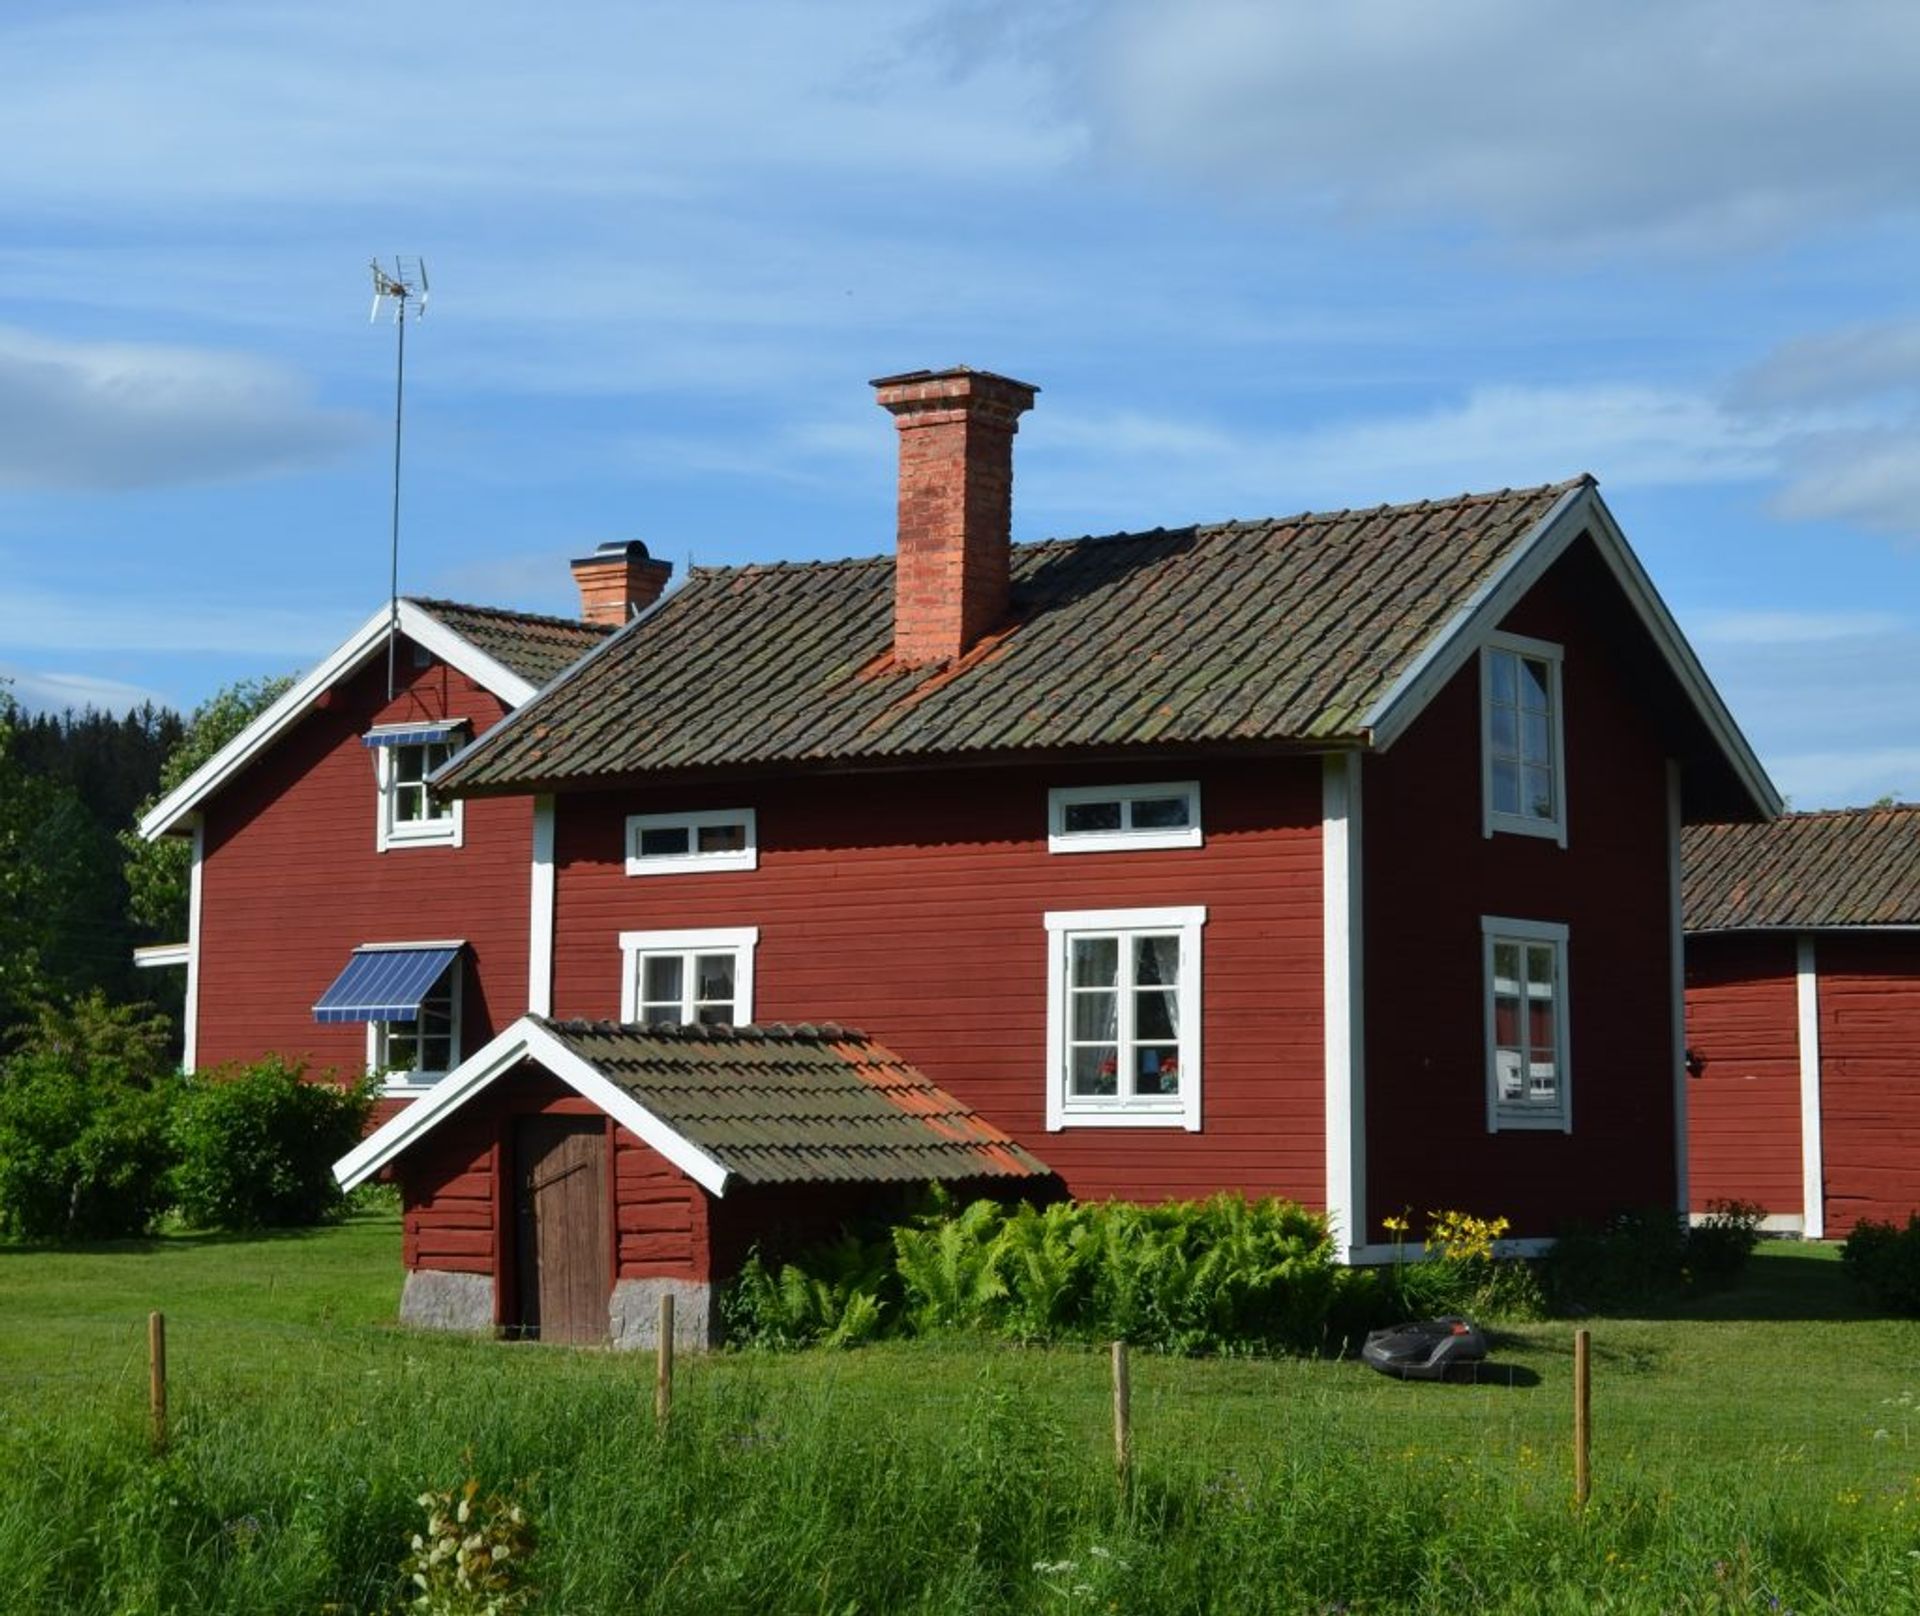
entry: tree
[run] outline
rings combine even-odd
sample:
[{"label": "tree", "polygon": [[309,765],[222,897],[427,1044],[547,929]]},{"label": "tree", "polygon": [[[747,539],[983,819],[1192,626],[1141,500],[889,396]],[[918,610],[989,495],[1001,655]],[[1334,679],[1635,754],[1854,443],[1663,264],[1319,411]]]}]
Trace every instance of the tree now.
[{"label": "tree", "polygon": [[187,936],[191,851],[183,838],[171,837],[149,842],[138,835],[137,820],[209,759],[291,686],[290,676],[240,681],[223,688],[196,709],[162,767],[158,787],[137,812],[136,826],[120,832],[132,918],[158,940],[175,941]]}]

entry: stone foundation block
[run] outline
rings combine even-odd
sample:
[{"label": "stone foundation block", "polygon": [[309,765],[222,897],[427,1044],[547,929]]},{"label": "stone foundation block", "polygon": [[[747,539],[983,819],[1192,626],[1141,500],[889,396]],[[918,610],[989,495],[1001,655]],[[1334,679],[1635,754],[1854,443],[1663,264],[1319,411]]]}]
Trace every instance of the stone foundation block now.
[{"label": "stone foundation block", "polygon": [[494,1280],[488,1275],[419,1269],[407,1272],[398,1314],[402,1322],[416,1327],[463,1333],[489,1333],[495,1325]]},{"label": "stone foundation block", "polygon": [[674,1296],[674,1343],[677,1350],[705,1351],[718,1342],[718,1321],[713,1304],[712,1287],[706,1282],[667,1278],[643,1278],[617,1281],[609,1299],[610,1340],[615,1349],[653,1349],[658,1345],[660,1296],[667,1294]]}]

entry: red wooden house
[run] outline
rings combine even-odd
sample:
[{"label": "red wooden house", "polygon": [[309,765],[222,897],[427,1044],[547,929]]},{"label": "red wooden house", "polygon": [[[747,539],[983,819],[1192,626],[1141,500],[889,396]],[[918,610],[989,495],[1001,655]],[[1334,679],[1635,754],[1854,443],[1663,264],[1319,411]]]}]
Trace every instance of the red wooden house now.
[{"label": "red wooden house", "polygon": [[1696,1213],[1716,1198],[1760,1204],[1772,1227],[1815,1239],[1843,1235],[1861,1218],[1901,1221],[1920,1209],[1920,805],[1790,814],[1768,824],[1694,826],[1686,839],[1687,1026],[1698,1076],[1691,1087],[1691,1198]]},{"label": "red wooden house", "polygon": [[[186,965],[185,1064],[191,1070],[278,1054],[342,1073],[386,1072],[382,1118],[428,1086],[525,1008],[529,959],[528,895],[537,842],[547,832],[538,806],[525,800],[460,803],[428,791],[425,776],[612,632],[608,622],[567,621],[437,600],[404,600],[382,610],[147,815],[143,834],[190,836],[194,848],[188,942],[146,954]],[[622,553],[581,562],[584,590],[629,563]],[[666,568],[653,562],[656,594]]]},{"label": "red wooden house", "polygon": [[[1774,792],[1589,480],[1404,506],[1011,545],[1011,442],[1033,387],[957,369],[876,383],[900,431],[899,535],[893,556],[702,570],[460,753],[433,782],[471,810],[530,797],[553,803],[553,845],[536,866],[529,1016],[340,1165],[348,1182],[392,1165],[407,1191],[410,1291],[458,1294],[437,1316],[512,1326],[538,1306],[524,1272],[593,1272],[616,1332],[642,1292],[678,1286],[695,1329],[721,1248],[627,1244],[659,1219],[659,1183],[693,1182],[674,1231],[725,1223],[728,1195],[687,1166],[704,1136],[607,1070],[564,1025],[842,1024],[880,1041],[938,1101],[1021,1143],[1079,1197],[1278,1193],[1326,1209],[1350,1257],[1382,1255],[1384,1216],[1447,1207],[1508,1216],[1524,1238],[1626,1206],[1687,1205],[1679,872],[1682,823],[1770,817]],[[526,1122],[561,1099],[602,1113],[605,1257],[578,1249],[577,1220],[543,1217]],[[777,1140],[782,1116],[720,1053],[701,1074],[702,1092],[740,1128]],[[851,1133],[838,1163],[809,1184],[861,1182],[862,1147]]]}]

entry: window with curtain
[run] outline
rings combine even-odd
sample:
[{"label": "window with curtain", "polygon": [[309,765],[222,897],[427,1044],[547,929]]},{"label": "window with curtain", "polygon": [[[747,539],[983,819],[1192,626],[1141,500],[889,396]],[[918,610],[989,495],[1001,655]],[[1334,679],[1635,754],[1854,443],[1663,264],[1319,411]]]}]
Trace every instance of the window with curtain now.
[{"label": "window with curtain", "polygon": [[1566,927],[1557,924],[1487,917],[1482,922],[1485,959],[1488,1060],[1488,1117],[1490,1130],[1513,1127],[1564,1129],[1570,1126],[1567,1086],[1568,1047],[1565,985]]},{"label": "window with curtain", "polygon": [[622,999],[622,1020],[628,1023],[691,1025],[745,1025],[753,1020],[752,966],[758,928],[732,928],[694,931],[621,934],[621,945],[625,963]]}]

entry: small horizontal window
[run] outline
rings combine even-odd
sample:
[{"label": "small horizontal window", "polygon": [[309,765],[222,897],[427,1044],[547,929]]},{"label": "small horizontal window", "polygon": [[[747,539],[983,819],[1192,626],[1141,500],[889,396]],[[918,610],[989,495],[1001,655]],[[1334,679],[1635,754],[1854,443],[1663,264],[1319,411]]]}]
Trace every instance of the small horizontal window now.
[{"label": "small horizontal window", "polygon": [[727,870],[750,870],[757,867],[756,815],[752,808],[668,814],[628,816],[626,827],[626,874],[637,876]]},{"label": "small horizontal window", "polygon": [[1056,788],[1049,792],[1049,849],[1054,852],[1117,851],[1201,846],[1203,839],[1197,781],[1140,785]]},{"label": "small horizontal window", "polygon": [[741,1025],[751,1022],[753,1011],[753,957],[758,938],[757,927],[667,932],[628,932],[619,937],[624,962],[622,985],[622,1021],[631,1024]]}]

